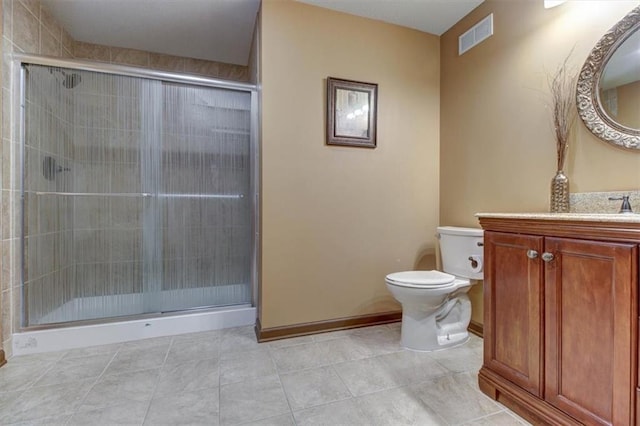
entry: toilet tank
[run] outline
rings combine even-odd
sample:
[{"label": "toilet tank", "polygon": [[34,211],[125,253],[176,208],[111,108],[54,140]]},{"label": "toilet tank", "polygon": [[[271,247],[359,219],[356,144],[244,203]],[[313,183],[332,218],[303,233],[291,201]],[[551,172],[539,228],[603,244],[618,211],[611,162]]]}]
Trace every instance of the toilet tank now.
[{"label": "toilet tank", "polygon": [[458,277],[479,280],[483,279],[483,230],[476,228],[453,227],[449,226],[442,226],[437,228],[437,234],[439,241],[443,272],[452,274]]}]

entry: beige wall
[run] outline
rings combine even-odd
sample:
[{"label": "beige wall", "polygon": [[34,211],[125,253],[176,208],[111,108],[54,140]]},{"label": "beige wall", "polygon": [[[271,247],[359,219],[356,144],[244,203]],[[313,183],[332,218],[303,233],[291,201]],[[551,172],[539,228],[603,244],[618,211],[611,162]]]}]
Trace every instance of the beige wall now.
[{"label": "beige wall", "polygon": [[[425,252],[433,252],[435,227],[438,223],[439,129],[439,41],[437,37],[416,31],[290,1],[265,0],[262,10],[262,238],[261,326],[265,328],[400,310],[384,286],[386,273],[414,268]],[[325,85],[327,76],[378,83],[378,147],[374,149],[325,146]]]},{"label": "beige wall", "polygon": [[[509,212],[548,211],[550,181],[555,171],[555,147],[548,105],[547,75],[553,72],[573,48],[570,63],[578,70],[597,41],[608,29],[636,5],[638,1],[571,1],[552,9],[543,9],[543,1],[521,0],[488,0],[443,35],[441,39],[441,101],[440,222],[447,225],[479,226],[473,214],[480,211]],[[567,169],[572,192],[580,192],[639,189],[640,185],[640,152],[629,152],[609,145],[593,137],[578,118],[571,136]],[[458,36],[490,13],[494,13],[494,35],[462,56],[457,55]],[[481,321],[481,295],[479,286],[472,294],[474,305],[474,320]]]}]

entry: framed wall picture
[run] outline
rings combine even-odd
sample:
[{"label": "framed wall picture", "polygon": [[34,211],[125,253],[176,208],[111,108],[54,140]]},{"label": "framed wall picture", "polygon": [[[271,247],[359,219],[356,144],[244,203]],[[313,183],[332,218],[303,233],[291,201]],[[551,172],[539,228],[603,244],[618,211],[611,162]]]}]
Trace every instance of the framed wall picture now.
[{"label": "framed wall picture", "polygon": [[327,145],[337,145],[372,148],[376,148],[377,84],[367,83],[327,77],[327,132],[326,141]]}]

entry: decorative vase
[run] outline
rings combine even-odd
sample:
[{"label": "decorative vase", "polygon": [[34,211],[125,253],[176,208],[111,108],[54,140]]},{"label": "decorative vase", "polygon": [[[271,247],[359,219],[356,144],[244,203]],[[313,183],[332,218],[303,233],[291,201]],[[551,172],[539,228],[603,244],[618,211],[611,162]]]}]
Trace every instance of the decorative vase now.
[{"label": "decorative vase", "polygon": [[570,208],[569,199],[569,180],[562,170],[558,170],[551,182],[551,190],[550,211],[553,213],[568,213]]}]

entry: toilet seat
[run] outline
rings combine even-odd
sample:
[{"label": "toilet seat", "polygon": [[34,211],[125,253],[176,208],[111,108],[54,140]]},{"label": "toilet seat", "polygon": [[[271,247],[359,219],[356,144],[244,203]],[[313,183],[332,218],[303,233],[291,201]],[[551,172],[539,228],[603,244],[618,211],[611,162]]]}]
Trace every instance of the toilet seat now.
[{"label": "toilet seat", "polygon": [[432,270],[430,271],[406,271],[393,273],[386,276],[386,281],[390,284],[400,286],[402,287],[443,289],[455,285],[456,276],[438,271]]}]

